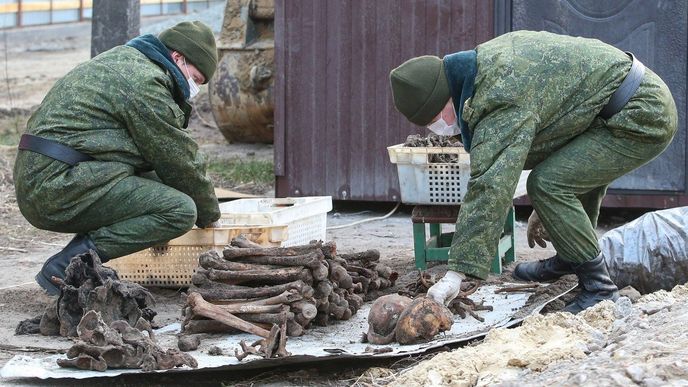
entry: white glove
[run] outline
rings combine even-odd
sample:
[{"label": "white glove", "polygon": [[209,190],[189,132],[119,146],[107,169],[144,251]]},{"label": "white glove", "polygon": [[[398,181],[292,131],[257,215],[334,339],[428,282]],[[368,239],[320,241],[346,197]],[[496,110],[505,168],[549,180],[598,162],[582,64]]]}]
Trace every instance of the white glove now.
[{"label": "white glove", "polygon": [[540,247],[544,248],[548,246],[547,245],[546,241],[550,241],[550,238],[541,221],[535,210],[533,211],[530,216],[528,220],[527,231],[527,238],[529,247],[532,248],[534,247],[536,242]]},{"label": "white glove", "polygon": [[448,305],[453,299],[457,297],[460,291],[463,275],[454,271],[448,271],[443,278],[431,287],[428,291],[426,296],[444,305]]}]

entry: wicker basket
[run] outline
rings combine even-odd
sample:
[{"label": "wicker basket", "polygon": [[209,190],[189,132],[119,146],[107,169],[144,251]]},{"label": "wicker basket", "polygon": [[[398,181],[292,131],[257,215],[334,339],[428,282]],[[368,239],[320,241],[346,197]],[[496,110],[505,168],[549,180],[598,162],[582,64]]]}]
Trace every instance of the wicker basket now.
[{"label": "wicker basket", "polygon": [[219,252],[240,234],[244,234],[249,240],[264,246],[279,246],[287,237],[287,226],[237,226],[207,229],[193,229],[184,235],[170,241],[166,245],[156,246],[110,261],[106,265],[116,270],[121,279],[137,283],[146,286],[173,288],[188,287],[191,283],[191,278],[198,265],[198,258],[202,253],[213,249]]}]

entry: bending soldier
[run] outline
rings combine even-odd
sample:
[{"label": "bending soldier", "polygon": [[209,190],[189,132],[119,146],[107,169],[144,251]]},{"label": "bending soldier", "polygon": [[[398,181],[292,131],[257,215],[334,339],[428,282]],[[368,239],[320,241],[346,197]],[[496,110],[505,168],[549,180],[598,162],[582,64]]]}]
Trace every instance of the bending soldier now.
[{"label": "bending soldier", "polygon": [[632,56],[597,40],[558,35],[545,32],[518,31],[503,35],[478,46],[475,50],[463,51],[440,58],[432,56],[415,57],[392,71],[390,77],[395,107],[410,121],[444,135],[460,134],[464,146],[471,154],[471,175],[466,195],[461,207],[449,255],[449,273],[428,291],[428,296],[446,303],[457,295],[463,275],[486,279],[521,171],[532,168],[527,184],[528,194],[535,212],[529,221],[529,234],[535,235],[546,229],[557,254],[547,260],[517,264],[513,275],[522,280],[549,281],[566,274],[576,273],[583,291],[565,308],[574,314],[603,300],[619,298],[617,288],[610,278],[594,232],[602,200],[610,182],[656,158],[670,143],[677,129],[677,110],[669,89],[657,75]]}]

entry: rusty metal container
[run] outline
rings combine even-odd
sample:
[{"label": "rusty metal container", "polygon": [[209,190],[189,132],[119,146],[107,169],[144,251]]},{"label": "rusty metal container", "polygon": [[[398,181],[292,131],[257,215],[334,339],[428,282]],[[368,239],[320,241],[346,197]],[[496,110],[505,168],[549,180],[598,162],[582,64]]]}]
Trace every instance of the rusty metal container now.
[{"label": "rusty metal container", "polygon": [[462,50],[470,49],[494,36],[494,1],[476,0],[380,0],[370,1],[348,0],[327,1],[315,0],[276,0],[275,5],[276,84],[275,91],[275,153],[276,197],[330,195],[335,200],[372,201],[400,201],[400,192],[397,166],[391,163],[386,150],[390,145],[403,143],[409,134],[427,133],[426,129],[411,124],[394,108],[389,81],[389,71],[412,57],[429,54],[441,56]]},{"label": "rusty metal container", "polygon": [[218,44],[219,62],[215,76],[209,81],[209,92],[213,115],[221,132],[229,142],[273,143],[274,103],[273,97],[274,81],[274,0],[229,0],[226,6],[221,33]]}]

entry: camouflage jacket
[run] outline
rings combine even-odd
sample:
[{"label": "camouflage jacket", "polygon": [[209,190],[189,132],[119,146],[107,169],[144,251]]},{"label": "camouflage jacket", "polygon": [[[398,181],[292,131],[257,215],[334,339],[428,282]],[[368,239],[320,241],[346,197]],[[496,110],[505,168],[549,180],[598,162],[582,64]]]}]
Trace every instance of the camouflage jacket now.
[{"label": "camouflage jacket", "polygon": [[[184,129],[185,114],[172,98],[173,81],[167,73],[134,47],[118,46],[76,67],[54,85],[27,124],[27,133],[54,140],[93,157],[97,161],[81,163],[68,172],[69,165],[29,151],[19,152],[15,166],[16,191],[21,203],[41,203],[41,212],[77,211],[88,206],[123,178],[153,170],[163,183],[189,195],[195,202],[197,209],[197,225],[205,226],[219,218],[220,212],[213,186],[206,176],[206,162],[196,143]],[[24,205],[22,211],[32,206]]]},{"label": "camouflage jacket", "polygon": [[[630,69],[631,60],[625,53],[598,40],[564,36],[543,32],[518,31],[500,36],[477,47],[477,69],[473,96],[465,102],[462,116],[472,133],[471,158],[471,177],[457,223],[457,228],[450,252],[450,267],[476,277],[485,278],[488,272],[490,259],[495,256],[498,242],[517,182],[523,169],[531,169],[548,156],[588,128]],[[629,133],[625,135],[642,141],[643,133]]]}]

